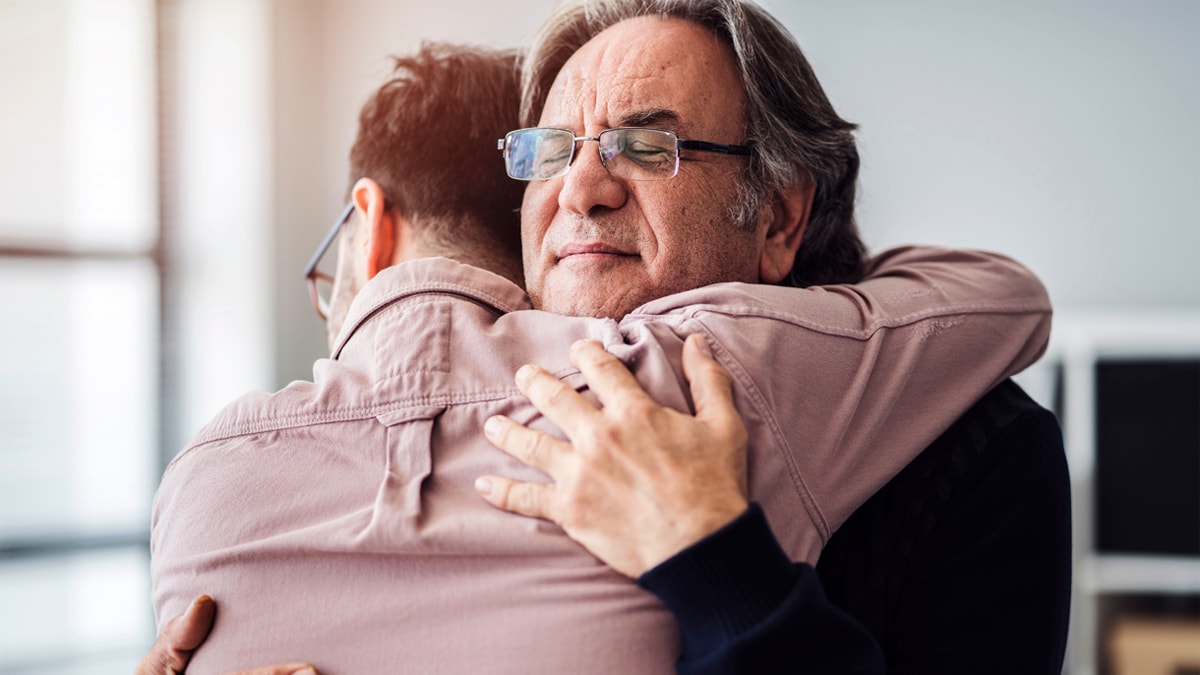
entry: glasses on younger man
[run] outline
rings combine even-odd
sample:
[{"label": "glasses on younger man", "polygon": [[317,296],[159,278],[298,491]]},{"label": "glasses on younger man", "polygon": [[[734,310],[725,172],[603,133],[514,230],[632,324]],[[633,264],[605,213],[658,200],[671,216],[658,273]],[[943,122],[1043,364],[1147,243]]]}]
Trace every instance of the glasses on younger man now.
[{"label": "glasses on younger man", "polygon": [[305,275],[311,300],[316,311],[323,321],[328,319],[329,305],[329,298],[334,277],[319,270],[318,265],[337,237],[341,229],[349,219],[355,207],[351,204],[346,207],[322,240],[317,249],[310,258],[305,268]]}]

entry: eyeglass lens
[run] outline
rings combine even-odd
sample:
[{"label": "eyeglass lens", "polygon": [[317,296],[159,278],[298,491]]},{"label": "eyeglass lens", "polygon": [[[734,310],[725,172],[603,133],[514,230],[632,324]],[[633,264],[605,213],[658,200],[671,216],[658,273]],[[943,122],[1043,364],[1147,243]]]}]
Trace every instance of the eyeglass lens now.
[{"label": "eyeglass lens", "polygon": [[318,271],[307,279],[310,297],[317,314],[324,320],[328,318],[333,285],[333,278],[328,275]]},{"label": "eyeglass lens", "polygon": [[605,130],[594,138],[577,138],[571,131],[546,128],[531,128],[511,132],[506,136],[505,149],[506,169],[510,177],[522,180],[545,180],[565,174],[574,158],[577,141],[598,141],[601,162],[614,176],[629,180],[656,180],[673,177],[677,173],[679,160],[677,135],[669,131],[637,128],[622,128]]}]

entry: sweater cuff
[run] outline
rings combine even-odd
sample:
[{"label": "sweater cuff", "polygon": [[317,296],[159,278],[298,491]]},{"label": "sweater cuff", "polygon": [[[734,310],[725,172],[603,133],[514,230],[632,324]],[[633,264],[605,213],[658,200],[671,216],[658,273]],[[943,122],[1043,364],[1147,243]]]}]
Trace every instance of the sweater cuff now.
[{"label": "sweater cuff", "polygon": [[713,645],[724,643],[750,630],[767,619],[783,602],[798,582],[798,572],[776,540],[759,505],[753,502],[744,513],[720,529],[643,574],[638,580],[638,585],[657,596],[673,614],[681,629],[684,655],[702,653]]}]

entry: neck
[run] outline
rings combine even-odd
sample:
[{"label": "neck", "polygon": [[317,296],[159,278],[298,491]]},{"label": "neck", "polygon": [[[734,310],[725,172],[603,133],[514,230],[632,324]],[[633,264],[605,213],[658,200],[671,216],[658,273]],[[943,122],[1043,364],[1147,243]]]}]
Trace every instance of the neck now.
[{"label": "neck", "polygon": [[407,255],[402,258],[408,260],[429,257],[445,257],[460,263],[480,268],[501,276],[524,288],[523,270],[521,260],[516,260],[500,251],[488,250],[479,250],[473,247],[450,245],[440,242],[419,240],[414,242]]}]

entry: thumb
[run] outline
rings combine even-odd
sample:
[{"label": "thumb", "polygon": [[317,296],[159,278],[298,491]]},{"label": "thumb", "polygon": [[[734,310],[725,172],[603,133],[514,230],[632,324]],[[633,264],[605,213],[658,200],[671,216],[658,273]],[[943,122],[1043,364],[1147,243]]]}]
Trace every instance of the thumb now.
[{"label": "thumb", "polygon": [[733,383],[732,376],[712,355],[706,339],[702,334],[696,333],[688,336],[683,348],[682,361],[685,376],[688,380],[696,412],[695,419],[708,428],[718,442],[715,447],[724,447],[729,452],[725,455],[732,464],[742,496],[747,495],[746,454],[749,436],[742,418],[734,405],[732,387]]},{"label": "thumb", "polygon": [[184,614],[173,619],[166,624],[149,652],[135,668],[135,675],[160,675],[184,672],[192,653],[206,638],[212,626],[215,615],[216,605],[212,598],[205,594],[194,599]]},{"label": "thumb", "polygon": [[705,337],[699,333],[692,333],[686,340],[683,348],[682,359],[684,374],[690,385],[690,389],[696,409],[696,418],[722,430],[727,430],[731,424],[738,426],[742,424],[733,402],[732,379],[728,371],[715,360]]},{"label": "thumb", "polygon": [[199,647],[211,630],[214,621],[216,609],[215,601],[209,595],[202,595],[194,599],[184,614],[172,620],[164,627],[163,637],[168,639],[169,646],[175,649],[183,651],[192,651]]}]

